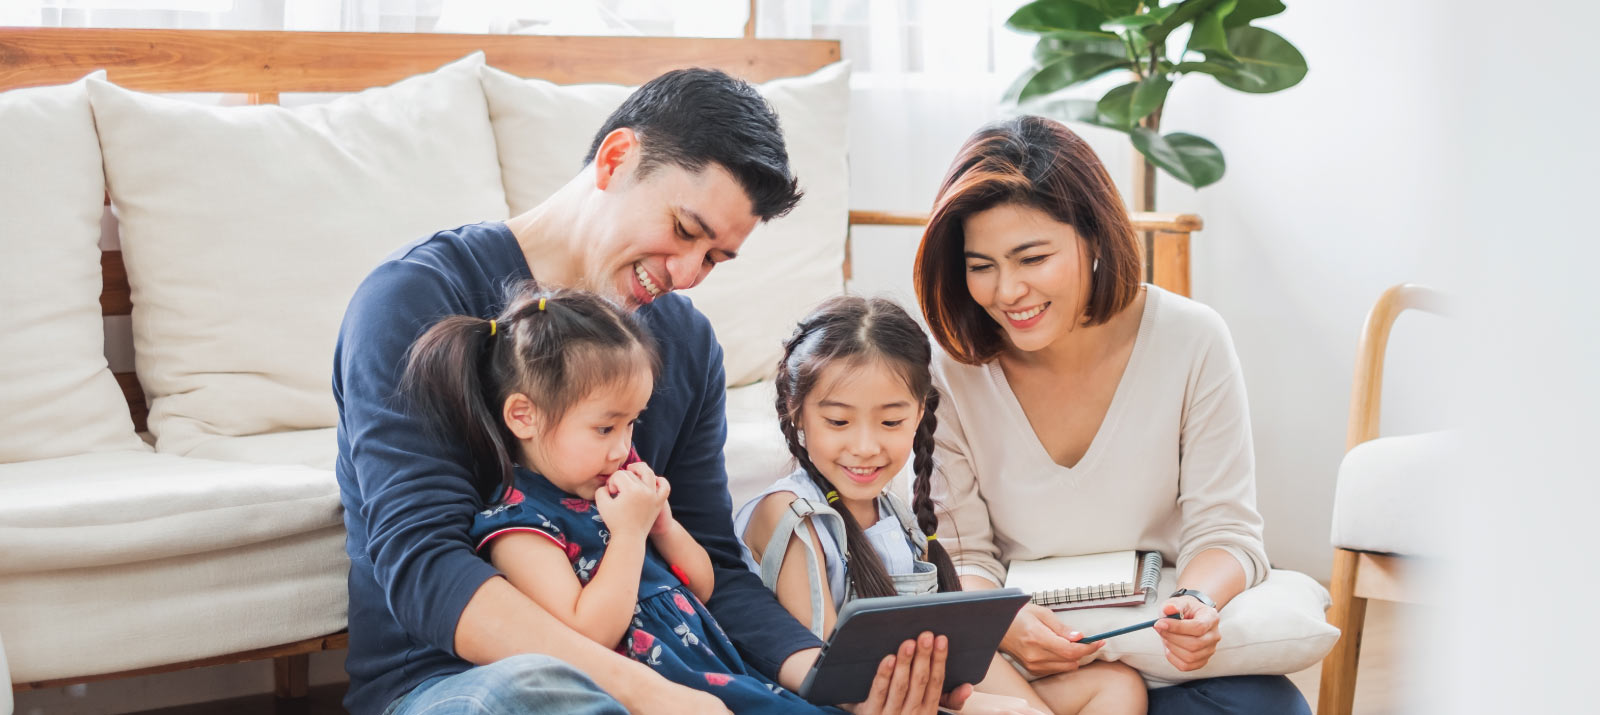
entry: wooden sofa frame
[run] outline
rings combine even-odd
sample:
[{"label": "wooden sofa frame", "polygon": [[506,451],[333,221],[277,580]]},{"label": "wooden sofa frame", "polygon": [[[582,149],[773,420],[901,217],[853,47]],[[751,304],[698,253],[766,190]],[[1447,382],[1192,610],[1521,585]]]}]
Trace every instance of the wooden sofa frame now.
[{"label": "wooden sofa frame", "polygon": [[[354,92],[430,71],[472,52],[483,50],[489,64],[520,76],[538,77],[557,83],[639,84],[670,69],[694,66],[715,67],[754,82],[809,73],[841,59],[839,41],[755,39],[752,22],[741,39],[538,36],[0,27],[0,91],[73,82],[91,71],[105,68],[109,82],[138,91],[242,94],[249,104],[273,104],[286,92]],[[128,671],[13,684],[15,692],[270,658],[275,661],[275,693],[280,697],[301,697],[308,691],[309,653],[348,647],[346,632],[271,647]],[[1189,295],[1189,238],[1203,223],[1191,214],[1133,214],[1135,228],[1147,234],[1150,252],[1147,270],[1151,282],[1180,294]],[[128,316],[134,309],[120,250],[102,252],[103,289],[101,303],[104,316]],[[116,373],[138,431],[145,431],[148,407],[135,372]],[[926,216],[851,210],[850,226],[921,226]],[[851,276],[848,242],[843,276]]]}]

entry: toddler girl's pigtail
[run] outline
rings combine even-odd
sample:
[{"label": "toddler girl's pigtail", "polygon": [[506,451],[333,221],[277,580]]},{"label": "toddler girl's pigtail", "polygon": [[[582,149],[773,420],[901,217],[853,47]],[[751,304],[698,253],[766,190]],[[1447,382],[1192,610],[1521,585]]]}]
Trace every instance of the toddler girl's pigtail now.
[{"label": "toddler girl's pigtail", "polygon": [[494,351],[512,338],[505,321],[463,316],[450,316],[431,326],[411,347],[402,379],[402,391],[411,399],[413,407],[434,427],[445,442],[461,444],[467,450],[474,484],[485,501],[495,500],[510,489],[513,477],[509,435],[497,412],[487,401],[500,391],[488,381],[492,378],[485,374]]}]

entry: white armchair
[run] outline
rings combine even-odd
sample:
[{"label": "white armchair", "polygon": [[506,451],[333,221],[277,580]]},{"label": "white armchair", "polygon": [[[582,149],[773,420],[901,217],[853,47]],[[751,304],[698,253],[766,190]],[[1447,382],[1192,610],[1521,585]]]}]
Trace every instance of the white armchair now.
[{"label": "white armchair", "polygon": [[1456,449],[1454,433],[1440,432],[1379,438],[1379,423],[1384,361],[1389,334],[1397,317],[1408,308],[1438,314],[1445,312],[1441,294],[1421,286],[1403,283],[1386,290],[1369,313],[1358,352],[1347,436],[1347,454],[1340,466],[1333,509],[1332,541],[1334,554],[1329,622],[1341,630],[1340,639],[1322,663],[1318,715],[1349,715],[1352,711],[1362,629],[1368,599],[1416,603],[1416,590],[1404,577],[1426,558],[1441,555],[1443,548],[1433,509],[1445,481],[1449,457]]}]

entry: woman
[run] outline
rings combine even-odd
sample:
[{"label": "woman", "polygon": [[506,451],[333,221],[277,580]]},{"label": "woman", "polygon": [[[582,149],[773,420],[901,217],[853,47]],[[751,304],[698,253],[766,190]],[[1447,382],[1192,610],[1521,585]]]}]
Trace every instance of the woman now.
[{"label": "woman", "polygon": [[[1185,618],[1157,625],[1172,664],[1184,672],[1205,666],[1218,645],[1218,610],[1265,577],[1269,569],[1254,501],[1254,463],[1244,383],[1226,326],[1214,310],[1141,281],[1140,247],[1118,193],[1097,157],[1084,141],[1057,121],[1024,116],[983,127],[961,148],[942,186],[916,259],[916,289],[928,326],[946,353],[935,358],[935,383],[942,392],[934,498],[946,507],[939,524],[966,589],[997,588],[1008,561],[1129,549],[1156,550],[1177,566],[1179,588],[1163,606]],[[1149,712],[1310,712],[1296,689],[1282,675],[1206,679],[1150,692]],[[1078,660],[1096,651],[1046,609],[1031,605],[1018,614],[1001,649],[1033,676],[1041,693],[1076,670]]]}]

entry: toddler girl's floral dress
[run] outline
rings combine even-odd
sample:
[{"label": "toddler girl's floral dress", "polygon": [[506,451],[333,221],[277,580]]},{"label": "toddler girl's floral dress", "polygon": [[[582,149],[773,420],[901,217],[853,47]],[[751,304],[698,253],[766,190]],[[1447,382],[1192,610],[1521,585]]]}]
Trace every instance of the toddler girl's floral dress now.
[{"label": "toddler girl's floral dress", "polygon": [[[702,603],[673,574],[668,564],[653,548],[648,546],[631,626],[616,650],[650,666],[669,680],[716,695],[735,713],[844,712],[835,708],[814,706],[748,667]],[[475,516],[470,535],[481,554],[494,538],[511,532],[530,532],[546,538],[564,550],[579,580],[586,585],[604,564],[602,558],[610,535],[594,503],[562,492],[542,476],[518,466],[512,491],[504,500]]]}]

